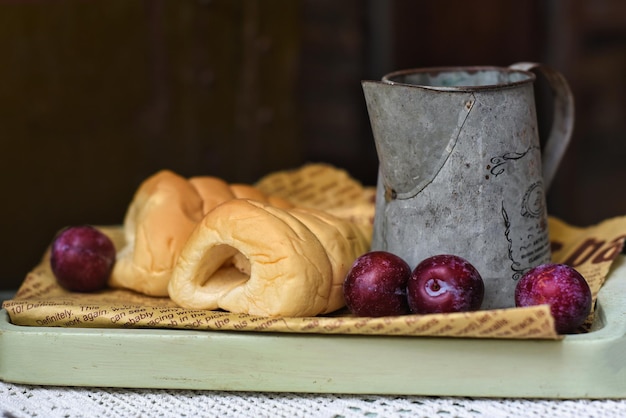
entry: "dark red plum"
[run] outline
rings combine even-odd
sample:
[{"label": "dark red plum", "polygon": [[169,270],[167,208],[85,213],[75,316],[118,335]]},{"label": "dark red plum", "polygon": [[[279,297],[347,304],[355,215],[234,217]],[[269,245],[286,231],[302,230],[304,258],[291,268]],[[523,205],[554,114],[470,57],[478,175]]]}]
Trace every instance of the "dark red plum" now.
[{"label": "dark red plum", "polygon": [[386,251],[374,251],[364,254],[355,260],[344,281],[343,286],[344,297],[348,308],[356,315],[374,317],[403,315],[409,313],[406,296],[406,285],[411,273],[410,266],[401,258]]},{"label": "dark red plum", "polygon": [[69,227],[56,234],[51,246],[50,263],[52,271],[60,285],[69,291],[84,292],[93,292],[104,288],[111,273],[116,257],[116,251],[110,238],[94,227],[86,225]]},{"label": "dark red plum", "polygon": [[584,277],[572,267],[562,264],[543,264],[530,270],[522,276],[516,286],[515,293],[515,303],[517,307],[524,307],[545,304],[549,304],[551,313],[554,318],[556,330],[561,334],[574,333],[584,322],[590,313],[592,304],[592,298],[591,291]]},{"label": "dark red plum", "polygon": [[480,309],[484,295],[484,282],[476,268],[468,261],[463,258],[453,255],[443,254],[430,257],[419,263],[413,271],[407,286],[407,297],[410,310],[416,314],[441,313],[473,311]]}]

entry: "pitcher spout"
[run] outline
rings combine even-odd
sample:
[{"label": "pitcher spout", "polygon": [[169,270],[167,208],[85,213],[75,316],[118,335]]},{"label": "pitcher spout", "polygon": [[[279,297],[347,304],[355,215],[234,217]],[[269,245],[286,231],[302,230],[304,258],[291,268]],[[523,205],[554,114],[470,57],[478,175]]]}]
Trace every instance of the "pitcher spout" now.
[{"label": "pitcher spout", "polygon": [[455,146],[464,124],[473,107],[475,99],[471,92],[456,93],[377,81],[363,81],[362,85],[379,162],[380,177],[385,189],[385,198],[390,199],[406,199],[414,197],[433,179],[444,165]]}]

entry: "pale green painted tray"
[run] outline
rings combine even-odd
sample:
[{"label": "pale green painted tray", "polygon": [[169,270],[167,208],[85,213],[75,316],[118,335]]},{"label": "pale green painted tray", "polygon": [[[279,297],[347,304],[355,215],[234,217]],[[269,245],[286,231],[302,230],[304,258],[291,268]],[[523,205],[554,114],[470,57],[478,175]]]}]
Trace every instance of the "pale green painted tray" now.
[{"label": "pale green painted tray", "polygon": [[620,255],[599,295],[595,322],[590,333],[568,336],[559,341],[442,338],[253,333],[135,329],[77,329],[15,326],[9,323],[7,312],[0,310],[0,379],[8,382],[44,385],[251,391],[492,397],[553,398],[626,398],[626,260]]}]

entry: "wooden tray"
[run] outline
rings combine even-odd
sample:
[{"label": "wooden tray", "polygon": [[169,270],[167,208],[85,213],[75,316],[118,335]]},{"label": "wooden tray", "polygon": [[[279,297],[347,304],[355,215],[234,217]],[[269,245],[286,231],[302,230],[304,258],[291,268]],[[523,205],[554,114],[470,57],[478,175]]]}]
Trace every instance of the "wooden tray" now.
[{"label": "wooden tray", "polygon": [[589,334],[568,335],[560,341],[365,336],[140,329],[80,329],[16,326],[10,323],[6,311],[0,311],[0,379],[7,382],[46,385],[249,391],[495,397],[554,398],[626,398],[626,259],[620,255],[598,297],[596,320]]}]

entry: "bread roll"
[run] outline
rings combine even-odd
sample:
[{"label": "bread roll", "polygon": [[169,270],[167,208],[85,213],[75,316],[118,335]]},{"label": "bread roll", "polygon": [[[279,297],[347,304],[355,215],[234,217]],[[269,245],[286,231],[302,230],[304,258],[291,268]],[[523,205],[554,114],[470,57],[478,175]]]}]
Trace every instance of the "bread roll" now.
[{"label": "bread roll", "polygon": [[109,282],[110,287],[127,288],[150,296],[168,296],[167,287],[173,266],[183,246],[196,225],[203,217],[203,202],[196,190],[186,179],[168,170],[163,170],[145,180],[138,189],[126,213],[123,226],[127,245],[119,251]]},{"label": "bread roll", "polygon": [[127,244],[117,253],[117,260],[109,281],[111,287],[130,289],[147,295],[164,297],[169,295],[167,288],[173,268],[184,245],[198,222],[213,208],[226,201],[241,197],[246,197],[282,207],[291,207],[290,203],[279,197],[268,197],[254,187],[247,185],[231,185],[216,177],[204,176],[187,179],[168,170],[162,170],[145,180],[139,187],[126,213],[123,226]]},{"label": "bread roll", "polygon": [[334,311],[345,306],[341,287],[346,274],[355,259],[369,248],[370,239],[357,225],[318,210],[306,208],[280,208],[246,199],[234,199],[226,202],[211,210],[194,230],[180,254],[169,284],[169,294],[173,301],[182,307],[207,310],[223,309],[231,312],[267,316],[313,316]]}]

